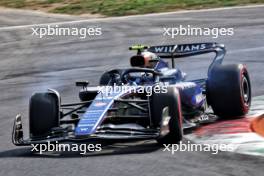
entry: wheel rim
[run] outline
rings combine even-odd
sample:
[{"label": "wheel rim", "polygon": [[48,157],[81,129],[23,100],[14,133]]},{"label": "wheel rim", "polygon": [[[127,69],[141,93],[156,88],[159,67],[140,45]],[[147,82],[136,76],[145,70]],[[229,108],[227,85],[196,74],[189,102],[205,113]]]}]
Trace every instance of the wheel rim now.
[{"label": "wheel rim", "polygon": [[244,102],[244,103],[248,105],[250,100],[250,90],[249,83],[246,77],[244,76],[242,80],[242,95]]},{"label": "wheel rim", "polygon": [[169,114],[169,107],[164,107],[162,113],[161,128],[161,133],[160,135],[164,137],[166,135],[170,132],[169,125],[169,124],[171,117]]},{"label": "wheel rim", "polygon": [[162,113],[162,126],[167,126],[168,125],[171,118],[171,116],[169,114],[169,107],[164,107]]}]

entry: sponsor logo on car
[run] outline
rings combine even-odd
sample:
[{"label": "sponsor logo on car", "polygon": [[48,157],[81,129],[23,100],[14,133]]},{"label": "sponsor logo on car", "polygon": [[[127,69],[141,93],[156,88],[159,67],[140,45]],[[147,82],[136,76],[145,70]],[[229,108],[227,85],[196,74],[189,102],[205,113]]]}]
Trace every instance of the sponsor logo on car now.
[{"label": "sponsor logo on car", "polygon": [[80,128],[80,131],[87,131],[89,129],[87,128]]},{"label": "sponsor logo on car", "polygon": [[94,104],[94,106],[99,107],[101,107],[107,105],[107,103],[102,102],[98,102]]},{"label": "sponsor logo on car", "polygon": [[181,45],[177,48],[179,52],[189,52],[202,50],[206,49],[206,44],[194,44],[190,45]]},{"label": "sponsor logo on car", "polygon": [[160,46],[154,47],[154,52],[157,53],[170,53],[175,52],[176,48],[177,50],[177,45],[170,45],[166,46]]},{"label": "sponsor logo on car", "polygon": [[183,52],[190,52],[202,50],[206,49],[207,47],[205,43],[201,43],[203,44],[193,44],[185,45],[187,44],[181,45],[174,45],[160,46],[156,46],[152,49],[150,49],[154,51],[152,52],[159,53],[166,53]]},{"label": "sponsor logo on car", "polygon": [[180,89],[182,89],[182,90],[196,87],[196,84],[192,82],[180,82],[182,83],[177,83],[175,86]]}]

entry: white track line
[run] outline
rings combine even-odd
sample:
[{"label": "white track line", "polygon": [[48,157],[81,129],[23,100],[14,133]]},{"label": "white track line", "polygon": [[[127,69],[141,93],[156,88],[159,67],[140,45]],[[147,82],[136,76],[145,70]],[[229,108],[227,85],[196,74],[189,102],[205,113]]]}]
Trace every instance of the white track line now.
[{"label": "white track line", "polygon": [[217,11],[227,10],[238,9],[258,8],[264,7],[264,4],[260,4],[262,5],[257,5],[239,6],[229,7],[215,8],[209,9],[191,10],[185,10],[173,12],[154,13],[150,14],[138,15],[131,15],[129,16],[115,17],[99,18],[83,20],[67,21],[58,22],[50,23],[35,24],[27,25],[12,26],[6,27],[0,27],[0,31],[3,30],[9,30],[16,29],[33,27],[37,26],[54,25],[74,24],[78,23],[89,22],[103,21],[114,20],[119,20],[132,18],[151,17],[167,15],[179,14],[192,13],[208,12]]}]

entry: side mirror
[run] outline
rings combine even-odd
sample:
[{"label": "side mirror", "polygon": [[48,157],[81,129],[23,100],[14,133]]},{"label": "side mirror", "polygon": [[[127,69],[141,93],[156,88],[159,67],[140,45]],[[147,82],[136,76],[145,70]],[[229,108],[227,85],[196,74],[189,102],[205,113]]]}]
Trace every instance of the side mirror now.
[{"label": "side mirror", "polygon": [[88,86],[89,85],[89,81],[76,81],[76,83],[75,83],[77,87],[83,87],[84,88]]}]

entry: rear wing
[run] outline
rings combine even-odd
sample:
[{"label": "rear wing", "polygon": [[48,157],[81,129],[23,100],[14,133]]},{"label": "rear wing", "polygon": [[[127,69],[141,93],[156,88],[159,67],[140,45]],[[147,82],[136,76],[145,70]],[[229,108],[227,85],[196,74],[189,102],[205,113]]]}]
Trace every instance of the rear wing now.
[{"label": "rear wing", "polygon": [[173,57],[175,58],[180,57],[184,57],[201,54],[212,52],[218,52],[219,48],[221,50],[225,50],[224,47],[224,45],[216,43],[194,43],[192,44],[188,44],[170,45],[150,46],[147,50],[150,52],[156,53],[159,57],[164,58],[169,58]]},{"label": "rear wing", "polygon": [[213,43],[193,43],[191,44],[187,44],[169,45],[151,46],[146,49],[148,51],[156,54],[161,58],[167,59],[172,59],[172,65],[173,69],[175,67],[175,63],[174,59],[176,58],[185,57],[203,54],[214,52],[216,55],[209,67],[208,72],[208,76],[214,66],[216,65],[220,65],[222,62],[224,58],[226,52],[225,48],[223,44]]}]

